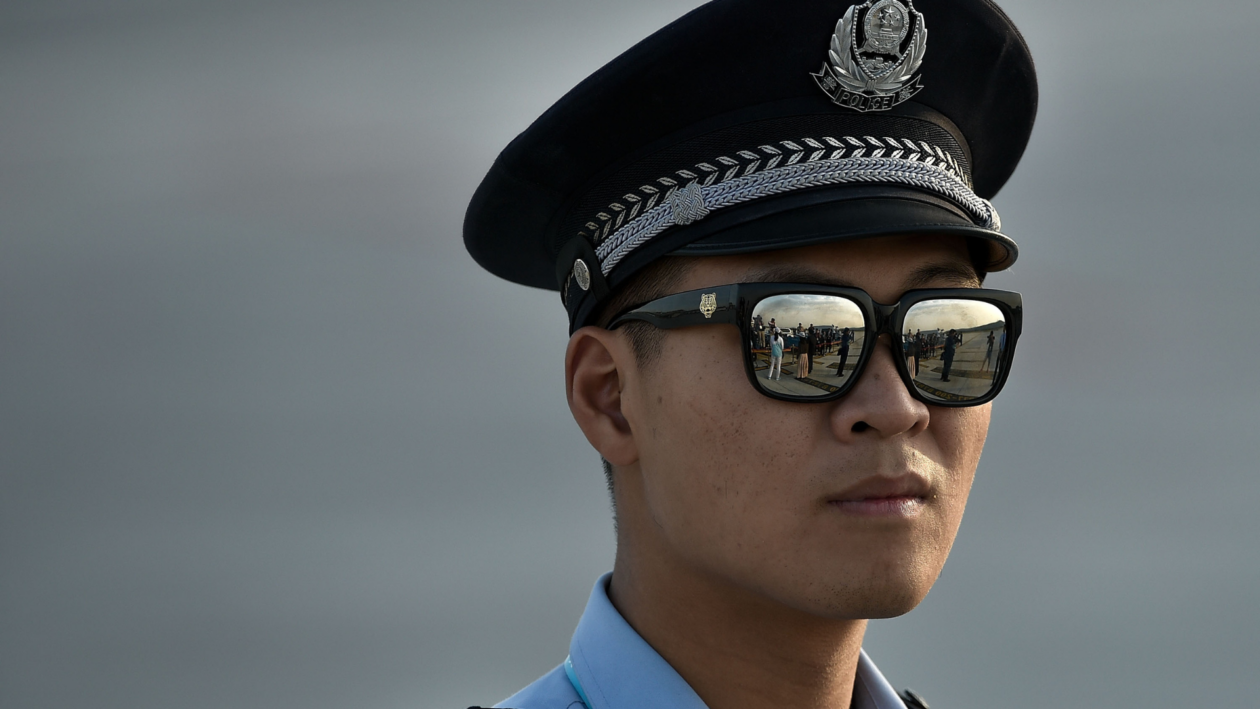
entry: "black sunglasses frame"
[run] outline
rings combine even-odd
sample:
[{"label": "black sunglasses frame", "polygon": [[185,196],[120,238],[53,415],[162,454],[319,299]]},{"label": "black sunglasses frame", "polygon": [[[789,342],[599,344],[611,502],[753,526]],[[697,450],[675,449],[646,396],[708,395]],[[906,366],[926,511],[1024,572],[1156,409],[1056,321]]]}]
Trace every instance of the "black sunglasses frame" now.
[{"label": "black sunglasses frame", "polygon": [[978,398],[953,401],[927,396],[915,385],[904,356],[896,349],[893,358],[901,378],[914,398],[932,406],[965,407],[981,405],[994,399],[1005,385],[1022,328],[1022,295],[1016,292],[973,288],[923,289],[907,291],[893,304],[877,303],[862,289],[814,284],[782,283],[741,283],[693,290],[666,296],[629,309],[614,317],[607,329],[612,330],[628,322],[640,321],[665,330],[692,326],[726,324],[735,325],[740,330],[744,365],[750,383],[756,391],[773,399],[793,402],[822,403],[837,400],[847,393],[863,372],[876,347],[864,347],[851,375],[842,385],[823,395],[807,397],[773,392],[761,386],[755,372],[751,338],[751,317],[757,304],[768,297],[791,294],[839,296],[854,302],[863,313],[865,342],[876,343],[879,335],[889,334],[894,349],[903,344],[901,332],[905,314],[915,304],[934,299],[963,299],[987,303],[999,308],[1006,320],[1006,345],[999,354],[995,381],[989,392]]}]

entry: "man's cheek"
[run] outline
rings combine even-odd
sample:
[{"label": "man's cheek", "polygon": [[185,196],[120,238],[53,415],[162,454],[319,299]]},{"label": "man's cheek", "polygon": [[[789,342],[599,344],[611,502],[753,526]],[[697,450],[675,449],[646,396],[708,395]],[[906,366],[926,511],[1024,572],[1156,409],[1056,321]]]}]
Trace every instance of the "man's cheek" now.
[{"label": "man's cheek", "polygon": [[992,402],[984,405],[960,410],[962,425],[960,438],[966,442],[968,448],[967,453],[973,464],[978,460],[986,440],[990,423]]},{"label": "man's cheek", "polygon": [[933,412],[931,429],[934,434],[933,438],[942,453],[940,463],[947,467],[952,473],[951,477],[957,477],[961,474],[969,477],[973,472],[982,452],[988,431],[990,404],[984,406],[958,409],[944,409]]}]

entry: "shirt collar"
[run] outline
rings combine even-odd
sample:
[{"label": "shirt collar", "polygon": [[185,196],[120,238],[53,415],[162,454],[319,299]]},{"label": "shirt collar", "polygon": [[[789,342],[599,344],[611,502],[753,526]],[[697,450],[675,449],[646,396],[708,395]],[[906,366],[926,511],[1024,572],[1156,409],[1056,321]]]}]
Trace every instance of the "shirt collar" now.
[{"label": "shirt collar", "polygon": [[[687,683],[625,620],[613,606],[606,593],[611,574],[605,574],[596,582],[570,645],[570,658],[574,672],[590,704],[589,709],[639,709],[646,706],[655,709],[707,709],[706,705]],[[906,709],[895,691],[863,650],[859,659],[852,707],[835,709]]]}]

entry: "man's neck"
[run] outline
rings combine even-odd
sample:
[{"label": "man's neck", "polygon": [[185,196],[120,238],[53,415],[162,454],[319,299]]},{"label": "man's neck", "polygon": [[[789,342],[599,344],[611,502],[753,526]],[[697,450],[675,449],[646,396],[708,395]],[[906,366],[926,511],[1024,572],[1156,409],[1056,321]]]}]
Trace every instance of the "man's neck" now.
[{"label": "man's neck", "polygon": [[849,709],[866,620],[828,620],[796,610],[672,560],[663,550],[634,549],[620,540],[609,592],[611,601],[628,623],[683,677],[711,709]]}]

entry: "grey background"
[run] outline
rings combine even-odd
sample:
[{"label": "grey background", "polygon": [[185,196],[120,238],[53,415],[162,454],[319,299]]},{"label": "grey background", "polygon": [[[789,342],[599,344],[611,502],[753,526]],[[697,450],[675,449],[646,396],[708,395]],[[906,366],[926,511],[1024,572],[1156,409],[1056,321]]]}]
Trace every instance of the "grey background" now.
[{"label": "grey background", "polygon": [[[0,6],[0,699],[3,709],[453,707],[497,701],[560,661],[592,581],[612,563],[611,525],[597,460],[571,422],[562,397],[563,317],[554,294],[507,285],[478,270],[462,249],[459,226],[468,197],[500,148],[581,77],[698,2],[596,0],[256,2],[12,0]],[[1024,163],[996,203],[1024,251],[1019,265],[990,283],[1025,292],[1029,317],[1014,380],[1000,402],[960,540],[936,590],[908,617],[872,623],[866,646],[897,686],[915,686],[935,707],[1250,706],[1260,688],[1255,441],[1257,316],[1255,209],[1260,11],[1253,2],[1007,2],[1040,64],[1042,112]]]}]

